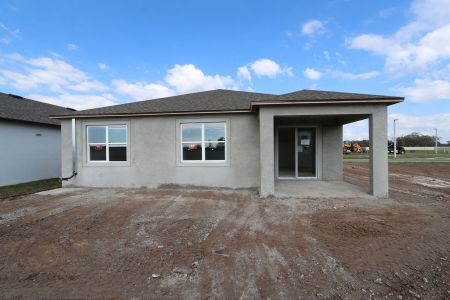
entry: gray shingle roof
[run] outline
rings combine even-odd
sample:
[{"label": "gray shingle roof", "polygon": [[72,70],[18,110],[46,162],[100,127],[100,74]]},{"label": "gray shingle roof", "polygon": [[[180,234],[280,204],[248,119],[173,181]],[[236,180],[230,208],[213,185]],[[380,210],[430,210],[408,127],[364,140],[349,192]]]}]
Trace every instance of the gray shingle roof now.
[{"label": "gray shingle roof", "polygon": [[68,113],[57,115],[62,117],[77,116],[85,116],[141,114],[176,113],[203,112],[240,111],[251,111],[253,102],[257,107],[258,103],[281,101],[280,102],[292,101],[294,102],[311,101],[322,101],[325,103],[332,100],[349,101],[366,101],[393,100],[399,102],[404,98],[399,97],[362,94],[335,92],[306,90],[302,90],[297,92],[279,95],[218,89],[220,90],[214,90],[194,93],[156,99],[123,104]]},{"label": "gray shingle roof", "polygon": [[0,93],[0,119],[14,120],[38,123],[52,125],[59,125],[61,121],[53,119],[49,119],[49,115],[55,115],[73,113],[74,111],[66,108],[37,101],[10,94]]},{"label": "gray shingle roof", "polygon": [[294,92],[280,95],[275,98],[275,100],[282,101],[317,101],[340,100],[352,101],[355,100],[368,100],[366,101],[375,100],[391,99],[394,100],[403,100],[403,97],[399,97],[378,95],[351,93],[329,91],[309,90],[305,89],[298,91]]},{"label": "gray shingle roof", "polygon": [[86,110],[69,113],[71,115],[92,115],[115,114],[159,113],[195,112],[235,111],[244,110],[249,110],[252,101],[275,97],[277,95],[227,90],[212,90],[207,91],[156,99],[123,104]]}]

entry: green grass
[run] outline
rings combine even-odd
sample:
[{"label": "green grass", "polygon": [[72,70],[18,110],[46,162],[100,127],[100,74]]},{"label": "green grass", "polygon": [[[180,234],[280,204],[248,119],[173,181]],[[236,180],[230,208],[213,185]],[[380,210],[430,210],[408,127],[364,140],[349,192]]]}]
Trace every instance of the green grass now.
[{"label": "green grass", "polygon": [[367,153],[345,153],[347,154],[343,154],[343,158],[346,159],[367,159],[369,158],[369,154]]},{"label": "green grass", "polygon": [[24,195],[38,192],[51,189],[60,188],[61,184],[58,178],[51,178],[53,179],[48,179],[35,181],[24,183],[13,185],[4,186],[0,187],[0,199]]},{"label": "green grass", "polygon": [[[446,158],[450,157],[450,153],[446,152],[438,152],[437,154],[432,151],[418,151],[412,152],[408,151],[404,154],[397,154],[398,159],[399,158],[425,158],[442,157],[446,157]],[[344,159],[368,159],[370,154],[366,153],[348,153],[350,154],[345,154],[343,155]],[[392,154],[388,154],[389,158],[393,158],[395,156]]]},{"label": "green grass", "polygon": [[[446,152],[438,152],[437,154],[432,151],[418,151],[412,152],[408,151],[404,154],[400,155],[400,157],[409,158],[424,158],[443,157],[450,157],[450,153]],[[393,154],[389,154],[389,157],[393,157]]]}]

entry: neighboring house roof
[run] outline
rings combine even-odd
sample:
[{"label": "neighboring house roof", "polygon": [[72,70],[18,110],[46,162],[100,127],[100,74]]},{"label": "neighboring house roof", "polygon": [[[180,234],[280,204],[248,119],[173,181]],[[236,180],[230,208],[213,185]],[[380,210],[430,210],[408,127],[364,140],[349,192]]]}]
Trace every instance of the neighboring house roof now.
[{"label": "neighboring house roof", "polygon": [[264,105],[268,105],[287,104],[285,102],[302,104],[313,103],[355,102],[374,103],[384,102],[393,103],[401,102],[404,98],[400,97],[373,95],[323,91],[303,90],[297,92],[279,95],[218,89],[220,90],[214,90],[194,93],[156,99],[123,104],[112,106],[72,112],[52,116],[56,118],[83,117],[129,115],[177,114],[200,113],[243,112],[249,112],[254,110],[257,106]]},{"label": "neighboring house roof", "polygon": [[60,125],[60,121],[48,118],[51,115],[55,115],[73,113],[74,111],[70,109],[33,100],[10,94],[0,93],[0,119],[4,119],[37,123],[52,125]]}]

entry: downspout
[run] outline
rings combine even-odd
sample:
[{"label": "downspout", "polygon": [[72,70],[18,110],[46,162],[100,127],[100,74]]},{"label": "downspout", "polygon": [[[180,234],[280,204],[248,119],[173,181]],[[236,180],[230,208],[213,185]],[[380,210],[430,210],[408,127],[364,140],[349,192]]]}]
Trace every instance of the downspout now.
[{"label": "downspout", "polygon": [[75,118],[72,118],[72,143],[72,175],[69,177],[65,177],[60,179],[63,181],[66,181],[76,176],[77,174],[77,157],[76,138],[76,122]]}]

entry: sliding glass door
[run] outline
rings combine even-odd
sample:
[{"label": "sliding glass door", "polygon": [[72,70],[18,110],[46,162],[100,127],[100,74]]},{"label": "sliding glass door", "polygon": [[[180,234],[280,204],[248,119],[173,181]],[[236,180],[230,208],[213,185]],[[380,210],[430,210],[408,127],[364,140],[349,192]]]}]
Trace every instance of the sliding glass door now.
[{"label": "sliding glass door", "polygon": [[316,162],[316,128],[297,128],[290,127],[286,128],[278,128],[278,153],[277,157],[278,167],[278,178],[317,178]]},{"label": "sliding glass door", "polygon": [[315,128],[297,128],[297,177],[316,177],[316,132]]},{"label": "sliding glass door", "polygon": [[289,178],[296,177],[296,153],[295,136],[296,128],[279,128],[278,133],[278,177],[285,178]]}]

